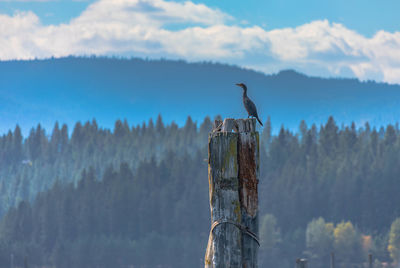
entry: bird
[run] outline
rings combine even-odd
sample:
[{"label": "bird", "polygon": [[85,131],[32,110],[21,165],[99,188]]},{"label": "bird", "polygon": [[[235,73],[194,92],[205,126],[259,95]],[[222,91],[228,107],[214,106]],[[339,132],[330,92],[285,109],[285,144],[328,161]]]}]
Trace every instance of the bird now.
[{"label": "bird", "polygon": [[258,116],[257,109],[253,101],[250,100],[247,95],[247,87],[246,85],[242,83],[235,84],[243,89],[243,103],[248,113],[248,117],[250,117],[251,116],[256,118],[262,127],[263,125],[262,123]]}]

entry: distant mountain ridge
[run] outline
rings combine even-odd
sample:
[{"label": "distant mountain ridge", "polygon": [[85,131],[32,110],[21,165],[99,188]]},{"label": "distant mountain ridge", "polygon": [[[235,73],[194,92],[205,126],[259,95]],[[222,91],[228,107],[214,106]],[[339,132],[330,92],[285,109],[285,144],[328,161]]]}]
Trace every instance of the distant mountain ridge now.
[{"label": "distant mountain ridge", "polygon": [[182,61],[133,59],[69,57],[65,58],[25,61],[0,61],[0,134],[14,128],[18,122],[25,134],[38,123],[50,131],[56,121],[63,123],[72,124],[79,120],[84,121],[96,118],[101,126],[111,128],[117,118],[126,118],[130,123],[139,124],[148,118],[155,118],[161,113],[166,122],[174,121],[182,125],[189,114],[195,121],[200,121],[207,115],[213,116],[219,114],[223,117],[247,117],[241,102],[241,90],[233,84],[240,82],[246,83],[249,89],[249,95],[257,105],[260,117],[264,121],[270,116],[275,131],[283,124],[292,129],[296,129],[302,119],[309,123],[323,123],[332,114],[338,122],[348,124],[353,121],[359,126],[368,121],[373,125],[378,126],[393,123],[400,117],[399,101],[400,97],[400,86],[373,82],[361,82],[355,79],[321,78],[311,77],[289,70],[270,75],[238,67],[215,63],[189,63]]}]

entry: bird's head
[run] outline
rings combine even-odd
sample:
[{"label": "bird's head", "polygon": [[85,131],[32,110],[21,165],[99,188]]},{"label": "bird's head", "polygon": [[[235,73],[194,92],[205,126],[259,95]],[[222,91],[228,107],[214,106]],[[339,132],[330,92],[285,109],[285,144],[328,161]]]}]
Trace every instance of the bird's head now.
[{"label": "bird's head", "polygon": [[240,83],[235,84],[240,87],[245,91],[247,91],[247,88],[245,84],[241,83]]}]

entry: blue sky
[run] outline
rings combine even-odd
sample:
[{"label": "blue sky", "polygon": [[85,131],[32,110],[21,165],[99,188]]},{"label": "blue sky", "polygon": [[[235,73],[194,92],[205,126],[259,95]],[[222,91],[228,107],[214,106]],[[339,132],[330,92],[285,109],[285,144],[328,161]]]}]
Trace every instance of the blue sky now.
[{"label": "blue sky", "polygon": [[272,1],[249,0],[245,1],[225,0],[184,1],[178,0],[101,0],[95,1],[35,0],[0,0],[0,33],[0,60],[60,57],[71,55],[108,55],[182,59],[190,61],[215,61],[238,65],[269,73],[290,68],[311,75],[334,77],[355,77],[361,80],[373,80],[391,83],[400,83],[400,17],[397,13],[400,9],[400,1],[367,1],[355,0],[317,1],[313,0],[305,1],[288,0]]},{"label": "blue sky", "polygon": [[400,9],[400,1],[391,0],[387,1],[379,1],[373,0],[369,1],[357,0],[327,0],[329,1],[313,0],[300,1],[292,0],[280,0],[268,1],[253,0],[239,1],[235,0],[231,1],[227,0],[208,0],[204,1],[193,1],[196,3],[204,3],[210,6],[214,6],[240,19],[245,20],[252,24],[261,25],[267,28],[275,28],[294,27],[316,20],[322,20],[326,19],[332,22],[342,23],[349,28],[371,37],[377,30],[398,31],[400,24],[400,17],[398,12]]},{"label": "blue sky", "polygon": [[[302,1],[290,0],[271,1],[251,0],[242,1],[234,0],[210,0],[200,1],[196,0],[191,2],[202,4],[219,9],[251,24],[259,25],[268,28],[273,28],[294,27],[315,20],[321,20],[326,19],[333,22],[343,23],[349,28],[353,29],[369,37],[380,30],[384,30],[392,32],[399,31],[400,23],[400,16],[397,14],[400,9],[400,1],[393,0],[383,1],[378,1],[374,0],[370,1],[354,0],[319,1],[313,0]],[[79,1],[63,0],[53,1],[17,1],[13,0],[5,1],[0,1],[0,13],[12,15],[15,11],[33,11],[40,17],[44,24],[51,24],[66,23],[71,19],[77,16],[88,7],[87,6],[95,1],[87,1],[83,0]],[[176,2],[186,2],[180,0]]]},{"label": "blue sky", "polygon": [[[393,0],[381,1],[345,0],[325,1],[309,0],[305,1],[291,0],[276,0],[272,1],[250,0],[243,1],[233,0],[207,0],[199,1],[191,1],[198,4],[204,4],[210,7],[218,8],[240,20],[244,20],[253,25],[259,25],[265,28],[276,28],[293,27],[307,23],[311,21],[326,19],[333,22],[343,23],[349,28],[369,37],[380,30],[384,30],[392,32],[399,31],[400,25],[400,18],[399,14],[400,6],[400,1]],[[32,11],[38,15],[44,24],[53,24],[66,23],[71,19],[77,16],[88,7],[87,6],[96,1],[87,1],[83,0],[79,1],[66,0],[50,1],[17,1],[13,0],[7,1],[0,1],[0,13],[12,15],[15,11]],[[176,2],[186,2],[180,0]]]}]

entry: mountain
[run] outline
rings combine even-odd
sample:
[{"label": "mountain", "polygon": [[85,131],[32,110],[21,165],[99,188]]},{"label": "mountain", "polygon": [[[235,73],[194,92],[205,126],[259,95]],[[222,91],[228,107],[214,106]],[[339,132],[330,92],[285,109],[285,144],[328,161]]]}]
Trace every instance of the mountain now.
[{"label": "mountain", "polygon": [[247,117],[241,102],[241,89],[233,84],[240,82],[246,83],[249,89],[249,95],[257,105],[261,119],[265,121],[269,115],[276,131],[282,123],[291,129],[295,129],[303,118],[308,123],[324,123],[329,115],[333,115],[339,124],[348,124],[353,121],[359,126],[368,120],[371,125],[378,126],[395,122],[400,115],[398,105],[400,98],[400,86],[373,82],[361,82],[355,79],[325,79],[306,76],[291,70],[286,70],[276,74],[268,75],[239,67],[207,62],[199,63],[188,63],[183,61],[77,57],[55,59],[23,61],[0,61],[0,134],[13,129],[17,123],[21,126],[23,133],[27,134],[30,128],[38,123],[50,131],[55,121],[71,125],[78,121],[86,121],[96,117],[100,126],[111,128],[117,118],[126,118],[130,123],[141,124],[144,118],[155,118],[161,113],[166,122],[174,121],[182,126],[189,114],[196,121],[200,121],[207,115],[213,116],[219,114],[223,117]]}]

